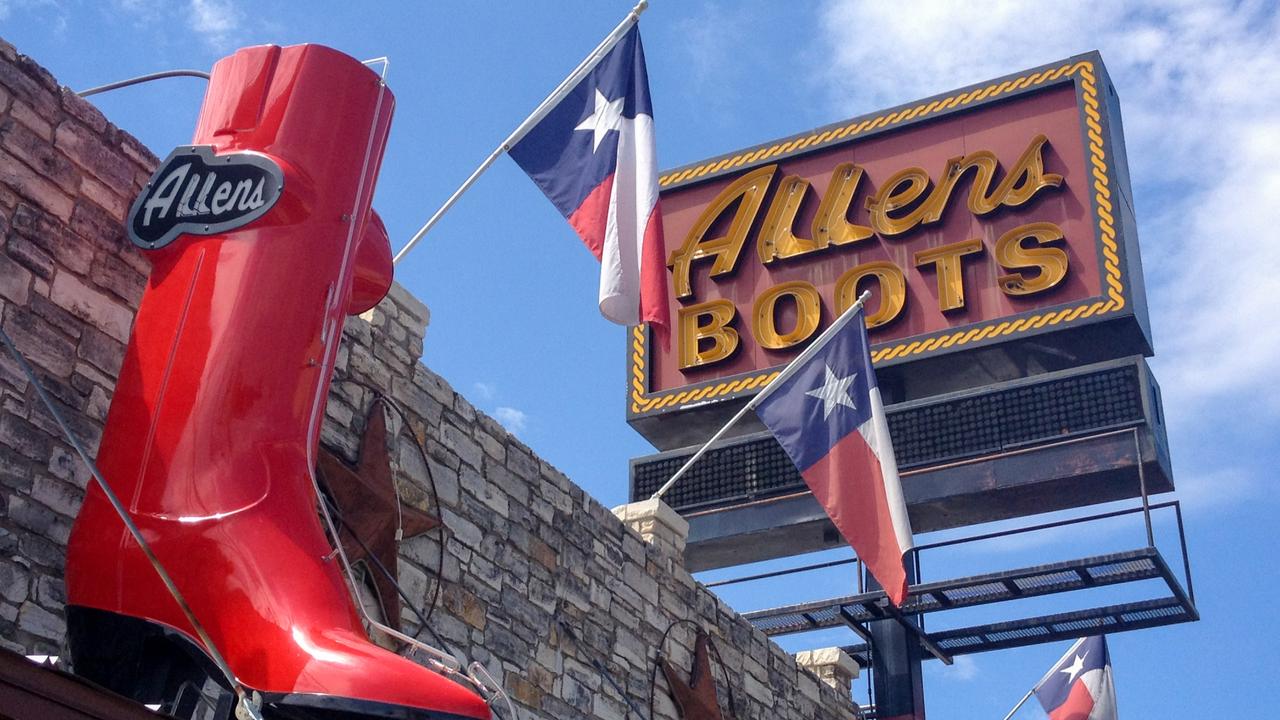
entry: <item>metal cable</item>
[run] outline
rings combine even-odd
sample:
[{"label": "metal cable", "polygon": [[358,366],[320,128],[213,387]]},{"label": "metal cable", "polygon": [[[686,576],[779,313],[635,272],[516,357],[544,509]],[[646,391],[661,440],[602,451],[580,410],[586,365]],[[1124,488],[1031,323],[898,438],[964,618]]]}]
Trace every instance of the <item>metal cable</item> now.
[{"label": "metal cable", "polygon": [[175,77],[196,77],[209,80],[211,75],[204,71],[181,69],[147,74],[90,88],[75,93],[81,97],[86,97],[160,79]]},{"label": "metal cable", "polygon": [[727,690],[729,707],[732,715],[737,712],[737,705],[735,696],[733,686],[729,678],[727,666],[720,652],[719,647],[712,636],[708,635],[708,643],[711,650],[715,655],[725,681],[725,685]]},{"label": "metal cable", "polygon": [[696,631],[700,627],[691,619],[677,619],[669,624],[663,634],[658,646],[651,673],[649,700],[649,718],[652,720],[654,716],[655,700],[658,671],[661,663],[664,658],[664,650],[670,634],[680,624],[690,624]]},{"label": "metal cable", "polygon": [[[321,337],[325,341],[323,369],[317,376],[316,390],[312,400],[312,411],[308,429],[308,437],[317,438],[322,415],[323,401],[327,399],[330,380],[338,350],[338,343],[333,340],[341,336],[340,316],[336,314],[335,294],[331,293],[325,304],[325,319]],[[352,212],[345,217],[348,223],[347,240],[338,277],[345,277],[353,257],[356,226],[352,220],[357,216],[366,187],[370,185],[369,173],[377,126],[386,93],[386,83],[379,80],[378,97],[374,107],[360,178],[353,201]],[[483,682],[462,672],[465,665],[463,661],[450,653],[428,645],[389,626],[372,617],[360,602],[357,607],[366,622],[385,633],[429,654],[441,669],[467,679],[478,687],[487,689]],[[352,593],[356,592],[357,582],[339,535],[337,527],[325,503],[318,502],[320,514],[330,534],[335,540],[335,551]],[[308,467],[315,468],[317,444],[307,444]],[[315,471],[310,476],[317,501],[323,495]]]},{"label": "metal cable", "polygon": [[[655,658],[651,675],[651,684],[649,698],[649,716],[650,720],[654,718],[655,699],[658,671],[664,656],[664,650],[672,630],[679,625],[687,624],[693,627],[696,633],[702,630],[701,626],[692,619],[683,618],[672,621],[664,632],[658,646],[658,652]],[[729,708],[731,715],[737,711],[737,705],[732,683],[729,677],[727,667],[719,650],[713,635],[706,633],[707,641],[711,652],[715,654],[717,663],[721,669],[728,695]]]},{"label": "metal cable", "polygon": [[[431,498],[437,508],[441,508],[438,490],[425,444],[419,441],[412,433],[412,427],[407,414],[396,402],[370,383],[352,378],[334,379],[334,383],[346,383],[358,386],[372,393],[375,397],[375,402],[379,402],[391,410],[399,417],[403,428],[408,428],[425,467]],[[427,605],[424,623],[430,620],[439,602],[443,579],[445,534],[442,520],[440,527],[441,531],[437,549],[438,561],[431,601]],[[397,488],[396,495],[399,503],[399,492]]]},{"label": "metal cable", "polygon": [[[407,594],[399,583],[397,579],[373,553],[364,541],[360,538],[352,527],[347,524],[335,502],[327,497],[323,499],[329,507],[329,511],[333,514],[339,527],[347,532],[365,553],[372,564],[386,579],[392,583],[399,595],[418,619],[423,629],[431,635],[434,641],[438,643],[452,654],[456,654],[444,639],[429,626],[426,618],[416,604]],[[334,542],[341,542],[339,538]]]},{"label": "metal cable", "polygon": [[[641,720],[644,720],[628,694],[620,685],[604,665],[596,657],[591,657],[590,662],[597,672],[619,695],[627,705],[631,713]],[[566,635],[570,639],[581,648],[583,645],[577,635],[564,619],[560,617],[560,609],[563,605],[563,597],[557,600],[558,607],[554,617],[557,625]]]},{"label": "metal cable", "polygon": [[211,659],[228,681],[245,711],[254,720],[263,720],[258,705],[250,700],[247,690],[238,680],[185,599],[172,578],[164,568],[123,504],[105,480],[99,469],[61,415],[25,358],[4,330],[0,327],[0,339],[32,385],[43,404],[82,461],[88,468],[99,487],[193,628]]},{"label": "metal cable", "polygon": [[[457,655],[430,626],[429,621],[438,603],[443,583],[444,547],[445,538],[443,522],[438,547],[438,568],[431,601],[424,616],[381,562],[369,554],[375,565],[395,586],[399,595],[408,603],[421,622],[423,628],[457,661]],[[472,661],[466,668],[466,674],[456,673],[484,691],[486,699],[492,709],[494,699],[500,698],[507,707],[511,720],[516,720],[517,715],[509,697],[482,665]],[[329,512],[329,503],[321,502],[321,513],[330,524],[338,555],[343,564],[354,594],[356,581],[349,561],[342,549],[337,529],[332,522],[332,515],[338,515],[338,520],[352,536],[356,537],[354,531],[343,523],[340,514]],[[375,401],[394,411],[400,419],[403,427],[412,428],[407,415],[397,403],[371,384],[351,378],[341,378],[333,381],[354,384],[371,392],[375,397]],[[414,442],[426,469],[431,494],[437,508],[441,508],[438,491],[424,443],[417,440],[415,435]],[[403,641],[408,641],[413,652],[421,643],[415,639],[397,632],[373,620],[361,603],[360,608],[366,619],[374,626]],[[493,690],[492,698],[486,694]],[[364,546],[357,536],[357,542]]]}]

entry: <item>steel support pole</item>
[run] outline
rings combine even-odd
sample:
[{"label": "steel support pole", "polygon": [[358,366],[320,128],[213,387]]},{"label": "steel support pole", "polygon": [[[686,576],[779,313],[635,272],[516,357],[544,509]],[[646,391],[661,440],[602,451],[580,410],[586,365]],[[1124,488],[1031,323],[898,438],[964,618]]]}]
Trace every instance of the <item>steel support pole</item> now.
[{"label": "steel support pole", "polygon": [[[919,639],[896,618],[889,614],[883,619],[872,621],[868,624],[872,639],[872,678],[877,720],[925,720],[925,709],[922,670],[923,655]],[[883,589],[870,573],[865,573],[865,581],[869,591]],[[913,562],[906,566],[909,584],[918,582]],[[919,623],[919,616],[911,616],[903,619],[910,623]]]}]

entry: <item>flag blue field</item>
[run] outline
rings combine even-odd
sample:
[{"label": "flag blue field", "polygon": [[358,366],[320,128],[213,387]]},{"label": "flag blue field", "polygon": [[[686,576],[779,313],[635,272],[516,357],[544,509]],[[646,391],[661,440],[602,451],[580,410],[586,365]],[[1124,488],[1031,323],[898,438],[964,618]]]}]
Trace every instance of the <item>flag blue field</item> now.
[{"label": "flag blue field", "polygon": [[823,346],[780,382],[756,408],[757,415],[779,441],[828,515],[895,604],[900,605],[907,596],[907,581],[902,556],[914,545],[881,398],[872,365],[863,309],[859,309],[841,318],[843,325],[830,331]]},{"label": "flag blue field", "polygon": [[1077,640],[1035,689],[1035,695],[1051,720],[1117,720],[1115,693],[1111,667],[1105,636],[1093,636]]},{"label": "flag blue field", "polygon": [[525,170],[572,226],[601,265],[599,301],[601,314],[615,323],[630,325],[645,321],[654,325],[660,342],[666,347],[668,319],[665,255],[658,195],[657,162],[652,107],[644,58],[638,27],[633,26],[586,77],[511,149],[508,154]]}]

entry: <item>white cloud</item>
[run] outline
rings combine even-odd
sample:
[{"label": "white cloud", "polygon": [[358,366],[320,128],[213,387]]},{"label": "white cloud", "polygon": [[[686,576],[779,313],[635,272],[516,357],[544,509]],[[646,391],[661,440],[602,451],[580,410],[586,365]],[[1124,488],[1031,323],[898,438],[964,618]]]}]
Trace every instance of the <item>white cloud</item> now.
[{"label": "white cloud", "polygon": [[496,409],[494,414],[496,419],[513,434],[521,434],[527,427],[528,416],[522,411],[511,407],[501,406]]},{"label": "white cloud", "polygon": [[482,400],[493,400],[496,396],[497,388],[494,383],[488,382],[477,381],[473,385],[477,395]]},{"label": "white cloud", "polygon": [[941,672],[942,677],[946,679],[965,682],[970,681],[977,677],[979,673],[979,669],[977,664],[973,657],[968,655],[960,655],[954,657],[954,661],[952,665],[942,667]]},{"label": "white cloud", "polygon": [[1261,489],[1254,476],[1238,468],[1222,467],[1213,470],[1184,473],[1177,480],[1178,496],[1188,514],[1210,511],[1256,497]]},{"label": "white cloud", "polygon": [[114,0],[114,5],[120,12],[133,17],[139,25],[144,26],[148,24],[161,22],[164,18],[166,12],[170,12],[172,8],[161,0]]},{"label": "white cloud", "polygon": [[[521,410],[507,406],[498,406],[492,412],[493,417],[497,420],[509,431],[514,434],[522,433],[528,426],[528,415]],[[487,406],[499,398],[498,386],[495,382],[475,381],[473,385],[475,396]]]},{"label": "white cloud", "polygon": [[12,15],[14,10],[33,16],[37,16],[42,22],[47,31],[60,35],[65,32],[68,26],[67,8],[58,0],[0,0],[0,20],[6,20]]},{"label": "white cloud", "polygon": [[709,3],[696,15],[681,21],[676,28],[685,40],[677,45],[687,56],[688,62],[684,67],[699,89],[699,96],[705,103],[707,95],[712,95],[719,101],[730,102],[726,88],[733,86],[727,80],[742,74],[740,39],[750,33],[746,15],[728,10],[717,3]]},{"label": "white cloud", "polygon": [[[1270,321],[1280,289],[1280,133],[1275,129],[1280,107],[1280,11],[1274,3],[1257,0],[1168,0],[1164,2],[1119,3],[1103,0],[1061,3],[924,1],[909,5],[841,0],[824,11],[822,33],[830,56],[829,101],[838,117],[865,113],[1098,48],[1120,96],[1157,357],[1152,361],[1162,387],[1167,414],[1176,426],[1190,418],[1202,418],[1202,427],[1228,427],[1248,416],[1256,428],[1273,426],[1280,413],[1280,393],[1270,392],[1269,383],[1280,374],[1280,323]],[[1223,497],[1243,498],[1249,487],[1235,470],[1207,476],[1192,466],[1187,489],[1223,486],[1234,490]],[[1194,442],[1184,452],[1198,453]]]},{"label": "white cloud", "polygon": [[122,11],[137,14],[150,14],[159,8],[158,4],[153,0],[114,0],[114,4]]},{"label": "white cloud", "polygon": [[213,46],[222,46],[239,30],[242,14],[231,0],[190,0],[189,26]]}]

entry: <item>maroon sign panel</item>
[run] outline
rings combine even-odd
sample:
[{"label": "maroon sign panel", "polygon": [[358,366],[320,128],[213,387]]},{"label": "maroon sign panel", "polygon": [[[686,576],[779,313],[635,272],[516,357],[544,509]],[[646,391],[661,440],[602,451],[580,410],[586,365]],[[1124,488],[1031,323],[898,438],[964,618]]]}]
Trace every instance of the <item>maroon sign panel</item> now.
[{"label": "maroon sign panel", "polygon": [[867,319],[876,365],[895,364],[1135,313],[1117,204],[1127,204],[1122,149],[1113,148],[1106,86],[1097,55],[1086,55],[671,171],[660,178],[673,317],[671,349],[664,352],[637,326],[629,350],[629,416],[634,419],[753,394],[867,289]]}]

